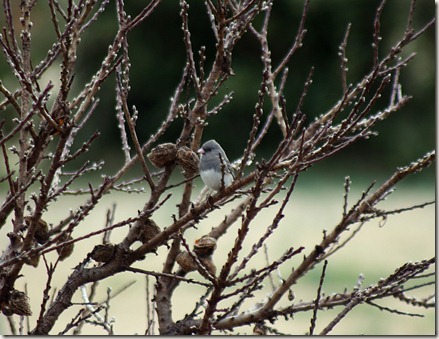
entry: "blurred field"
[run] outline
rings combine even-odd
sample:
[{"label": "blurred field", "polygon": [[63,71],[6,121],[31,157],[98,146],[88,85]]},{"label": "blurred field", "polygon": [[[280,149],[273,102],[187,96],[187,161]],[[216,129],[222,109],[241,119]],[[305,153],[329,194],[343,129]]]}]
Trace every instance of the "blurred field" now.
[{"label": "blurred field", "polygon": [[[365,277],[363,287],[376,282],[379,278],[387,276],[407,261],[416,261],[435,256],[435,207],[431,205],[425,208],[391,216],[381,228],[378,220],[368,223],[349,245],[337,253],[330,259],[323,288],[325,295],[353,288],[361,272]],[[310,189],[299,188],[294,192],[279,228],[270,239],[268,249],[270,260],[275,260],[289,247],[305,246],[305,255],[321,240],[323,229],[330,230],[340,220],[343,202],[342,198],[343,190],[341,183],[340,187],[314,187]],[[435,335],[435,313],[433,309],[416,309],[388,299],[377,303],[403,311],[423,314],[424,318],[385,313],[367,305],[361,305],[348,314],[330,334],[341,335]],[[146,326],[145,277],[131,273],[123,273],[99,283],[98,300],[104,300],[108,286],[115,292],[130,281],[136,281],[134,285],[119,295],[111,302],[110,315],[115,318],[114,329],[115,334],[144,334]],[[147,193],[136,195],[114,193],[105,197],[99,208],[94,211],[73,235],[78,236],[103,227],[107,209],[117,202],[115,222],[136,214],[147,198]],[[33,313],[30,319],[31,329],[35,326],[46,278],[44,263],[40,262],[38,268],[26,267],[25,276],[17,281],[17,288],[22,289],[27,282]],[[379,208],[386,209],[407,207],[413,204],[434,200],[434,187],[406,188],[395,191]],[[204,292],[203,288],[181,284],[174,296],[174,321],[191,312],[199,296]],[[75,258],[69,258],[60,264],[53,281],[52,286],[58,289],[64,284],[73,267],[99,242],[100,238],[83,241]],[[314,299],[322,267],[320,265],[293,287],[296,302]],[[311,312],[294,315],[294,320],[280,321],[279,331],[291,334],[304,335],[309,329]],[[246,253],[263,232],[276,212],[276,207],[259,216],[252,225],[251,238],[247,239],[242,253]],[[68,209],[77,207],[81,198],[74,197],[56,203],[46,214],[47,222],[55,223],[68,213]],[[217,211],[198,225],[198,229],[191,229],[185,234],[189,243],[206,233],[224,217],[225,210]],[[226,257],[237,231],[237,224],[220,240],[213,259],[218,267]],[[162,227],[170,224],[178,202],[176,193],[159,212],[154,215],[154,220]],[[160,249],[158,256],[148,256],[144,261],[137,263],[136,267],[151,270],[161,270],[165,249]],[[336,308],[329,311],[319,311],[315,333],[319,333],[343,308]],[[57,334],[78,312],[80,306],[72,306],[65,312],[51,334]],[[281,267],[280,272],[284,278],[301,261],[302,254]],[[265,260],[262,251],[248,264],[248,268],[262,266]],[[82,334],[106,334],[99,328],[86,324]],[[348,202],[353,205],[365,187],[357,185],[360,191],[354,189]],[[9,327],[3,315],[0,320],[1,334],[10,334]],[[113,232],[112,241],[116,242],[126,234],[126,228]],[[412,293],[421,297],[434,293],[434,285],[421,292]],[[7,245],[6,226],[0,236],[2,249]],[[265,299],[270,286],[266,285],[266,290],[257,292],[258,301]],[[235,334],[251,334],[251,327],[241,327]],[[191,273],[188,277],[204,280],[198,273]],[[248,302],[241,307],[242,311],[255,306]],[[76,293],[74,302],[81,302],[80,293]],[[54,260],[55,255],[48,255],[49,260]],[[287,305],[285,300],[277,306]]]}]

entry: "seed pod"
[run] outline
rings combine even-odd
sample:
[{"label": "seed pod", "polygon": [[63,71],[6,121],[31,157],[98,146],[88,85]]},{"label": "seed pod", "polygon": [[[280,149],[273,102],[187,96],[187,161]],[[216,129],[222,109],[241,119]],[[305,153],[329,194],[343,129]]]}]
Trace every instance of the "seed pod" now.
[{"label": "seed pod", "polygon": [[12,316],[14,314],[12,310],[8,307],[10,306],[3,305],[2,308],[2,313],[6,316]]},{"label": "seed pod", "polygon": [[[47,222],[40,218],[36,227],[34,235],[34,239],[40,244],[44,244],[49,238],[49,231],[48,227]],[[28,226],[29,226],[31,221],[31,217],[27,216],[24,219],[27,225]]]},{"label": "seed pod", "polygon": [[192,257],[187,251],[182,251],[184,252],[181,252],[177,255],[176,260],[177,262],[184,271],[187,272],[195,271],[197,268],[195,261]]},{"label": "seed pod", "polygon": [[147,156],[153,165],[159,168],[165,167],[167,165],[171,164],[175,161],[177,152],[176,145],[172,143],[166,143],[159,145],[152,150]]},{"label": "seed pod", "polygon": [[194,246],[194,251],[200,258],[204,258],[209,257],[212,255],[215,250],[217,246],[217,240],[214,238],[206,235],[196,240]]},{"label": "seed pod", "polygon": [[9,302],[8,306],[10,311],[14,314],[26,316],[28,316],[32,315],[32,313],[29,302],[29,299],[25,293],[17,290],[12,290],[10,295],[9,298]]},{"label": "seed pod", "polygon": [[115,247],[113,244],[102,244],[100,245],[96,245],[93,250],[90,257],[94,260],[98,262],[106,263],[112,259],[114,255]]},{"label": "seed pod", "polygon": [[47,223],[43,220],[41,218],[38,222],[34,235],[35,240],[40,244],[44,244],[48,239],[49,241],[49,232]]},{"label": "seed pod", "polygon": [[253,335],[266,335],[267,330],[263,323],[256,323],[253,329]]},{"label": "seed pod", "polygon": [[[74,244],[72,243],[68,244],[61,247],[56,249],[56,250],[59,255],[61,261],[62,261],[71,255],[74,249]],[[73,239],[70,235],[64,234],[57,243],[59,244]]]},{"label": "seed pod", "polygon": [[157,225],[152,219],[147,219],[145,222],[141,232],[140,233],[138,238],[142,243],[146,243],[147,242],[153,238],[161,232],[161,230]]},{"label": "seed pod", "polygon": [[[211,257],[207,257],[209,258],[201,258],[200,261],[204,266],[209,273],[213,276],[217,275],[216,274],[216,267],[213,262]],[[204,275],[201,269],[199,269],[200,274]]]},{"label": "seed pod", "polygon": [[183,146],[178,149],[176,154],[177,160],[177,164],[181,166],[183,173],[186,178],[189,178],[197,174],[198,174],[199,169],[198,167],[199,163],[199,159],[196,153],[191,149],[189,147]]},{"label": "seed pod", "polygon": [[37,267],[39,263],[40,257],[39,255],[34,255],[34,256],[26,258],[24,260],[25,263],[34,267]]}]

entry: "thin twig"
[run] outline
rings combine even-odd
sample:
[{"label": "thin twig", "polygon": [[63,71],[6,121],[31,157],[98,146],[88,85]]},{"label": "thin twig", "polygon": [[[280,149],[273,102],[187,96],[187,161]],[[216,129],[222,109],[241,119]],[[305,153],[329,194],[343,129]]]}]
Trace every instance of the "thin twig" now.
[{"label": "thin twig", "polygon": [[321,274],[319,284],[315,301],[315,306],[313,310],[313,315],[311,319],[311,323],[309,333],[309,335],[313,335],[317,318],[317,313],[321,296],[321,292],[328,262],[329,261],[325,260],[324,263]]}]

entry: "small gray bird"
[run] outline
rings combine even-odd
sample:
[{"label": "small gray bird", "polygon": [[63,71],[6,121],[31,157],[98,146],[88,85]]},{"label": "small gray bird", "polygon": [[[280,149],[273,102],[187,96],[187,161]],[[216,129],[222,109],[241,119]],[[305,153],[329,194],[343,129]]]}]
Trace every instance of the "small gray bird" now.
[{"label": "small gray bird", "polygon": [[229,161],[222,147],[214,140],[209,140],[203,144],[201,148],[196,152],[200,154],[200,160],[199,165],[200,175],[204,183],[210,188],[218,192],[223,184],[225,187],[229,186],[232,182],[234,178],[234,174]]}]

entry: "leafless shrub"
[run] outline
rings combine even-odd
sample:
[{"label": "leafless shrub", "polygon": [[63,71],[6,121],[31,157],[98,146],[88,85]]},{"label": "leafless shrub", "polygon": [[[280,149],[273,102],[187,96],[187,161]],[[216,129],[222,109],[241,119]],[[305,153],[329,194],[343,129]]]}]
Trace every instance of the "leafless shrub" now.
[{"label": "leafless shrub", "polygon": [[[309,0],[305,1],[297,32],[290,48],[278,64],[272,63],[268,30],[273,2],[254,0],[204,1],[216,42],[211,69],[206,69],[206,47],[194,52],[189,26],[189,2],[180,1],[183,38],[186,49],[186,63],[167,112],[156,132],[145,142],[138,137],[136,122],[141,112],[127,103],[130,87],[129,33],[150,17],[160,4],[160,0],[151,0],[137,15],[127,16],[123,0],[116,0],[118,30],[96,74],[74,94],[73,89],[76,62],[82,34],[91,29],[108,5],[108,0],[69,1],[66,6],[57,0],[48,0],[47,5],[56,39],[43,58],[37,61],[31,54],[32,11],[36,1],[22,0],[17,14],[10,0],[4,0],[3,7],[5,18],[0,44],[11,72],[19,83],[16,89],[0,83],[0,91],[3,95],[0,140],[5,172],[0,181],[3,199],[0,209],[0,226],[8,230],[9,244],[3,251],[0,262],[0,301],[3,314],[8,316],[11,334],[23,333],[22,321],[18,330],[13,315],[29,316],[31,312],[39,314],[36,322],[28,324],[29,334],[49,334],[65,310],[74,306],[78,311],[61,333],[80,333],[85,321],[100,327],[108,334],[115,333],[108,313],[114,293],[108,292],[105,302],[92,301],[98,282],[124,271],[130,271],[155,279],[154,290],[147,288],[148,323],[144,333],[177,334],[207,334],[229,331],[244,325],[254,325],[254,334],[280,333],[275,324],[279,317],[290,317],[299,312],[312,311],[310,334],[314,333],[319,313],[338,306],[342,309],[319,334],[327,334],[358,304],[368,304],[389,312],[404,313],[375,304],[377,300],[392,297],[415,307],[436,307],[432,298],[408,298],[405,282],[422,277],[428,281],[409,288],[414,290],[434,282],[433,276],[424,273],[436,262],[434,258],[404,264],[389,276],[367,287],[361,287],[361,278],[355,289],[326,296],[321,292],[326,268],[332,254],[348,245],[351,239],[361,233],[361,226],[373,219],[424,207],[427,203],[386,211],[377,207],[403,179],[430,166],[436,157],[433,150],[406,166],[398,168],[380,186],[371,185],[352,207],[348,203],[351,181],[346,177],[345,198],[341,221],[323,234],[312,249],[285,245],[283,256],[257,265],[251,259],[266,246],[267,241],[280,225],[300,173],[362,139],[374,135],[374,127],[408,102],[410,97],[402,92],[399,77],[415,54],[400,58],[402,51],[433,25],[434,19],[419,28],[413,28],[414,0],[408,10],[408,22],[404,33],[389,51],[380,50],[380,17],[385,1],[378,6],[374,23],[372,68],[354,84],[348,84],[346,47],[349,43],[350,23],[340,45],[341,86],[343,93],[336,104],[308,124],[301,109],[312,82],[312,67],[296,108],[287,107],[283,93],[288,77],[288,65],[305,42]],[[194,152],[199,148],[207,121],[230,102],[232,95],[226,95],[215,107],[211,103],[220,89],[234,73],[232,55],[243,34],[251,34],[259,44],[263,70],[250,130],[245,148],[234,164],[236,175],[234,182],[223,190],[195,198],[193,184],[197,177],[197,158]],[[107,174],[97,183],[73,190],[70,186],[106,165],[85,159],[98,133],[83,136],[83,127],[91,116],[99,114],[98,96],[103,83],[108,81],[114,73],[117,102],[115,109],[125,161],[113,175]],[[83,236],[76,236],[75,231],[108,192],[115,191],[136,192],[136,183],[146,187],[146,202],[138,214],[124,220],[114,221],[114,209],[110,209],[105,224]],[[46,266],[47,278],[40,310],[30,310],[27,294],[14,288],[26,264]],[[205,290],[194,310],[178,321],[172,317],[173,293],[183,283],[201,285]],[[96,247],[85,257],[75,257],[78,263],[56,294],[51,278],[63,259],[76,255],[78,242],[95,238]],[[325,262],[315,300],[293,302],[292,287],[321,262]],[[187,241],[184,233],[216,210],[224,210],[231,201],[240,201],[210,232],[201,230],[195,245]],[[268,283],[280,266],[290,266],[293,259],[299,262],[280,284],[273,284],[266,300],[253,302],[259,306],[243,311],[240,306]],[[44,219],[53,202],[73,194],[83,198],[80,206],[49,227]],[[267,209],[276,209],[275,216],[248,253],[244,253],[243,243],[250,235],[255,217]],[[255,155],[273,124],[278,124],[281,139],[268,159],[254,163]],[[174,192],[182,192],[177,212],[169,225],[157,224],[154,217]],[[234,243],[220,250],[229,252],[223,263],[211,259],[217,242],[232,226],[238,229]],[[135,268],[134,264],[156,254],[159,248],[166,248],[162,271]],[[180,136],[174,143],[163,144],[161,137],[176,120],[183,120]],[[59,66],[60,86],[51,81],[42,86],[41,78],[55,66]],[[118,228],[126,229],[126,236],[116,243],[111,243],[111,232]],[[182,170],[186,179],[177,185],[169,183],[172,173]],[[390,87],[391,91],[386,109],[377,110],[376,105]],[[142,170],[141,178],[130,178],[129,171],[139,162]],[[49,263],[45,254],[58,251],[58,260]],[[73,303],[72,296],[78,291],[82,294],[83,304]],[[65,168],[75,160],[83,163],[71,172]],[[79,148],[73,143],[79,135],[86,140]],[[289,307],[278,307],[279,300],[289,298]],[[254,26],[255,17],[263,17],[261,28]],[[190,271],[199,271],[201,276],[187,276]],[[189,87],[194,98],[186,98]],[[346,240],[340,241],[343,234],[349,234]]]}]

